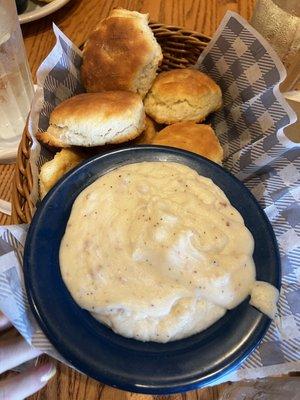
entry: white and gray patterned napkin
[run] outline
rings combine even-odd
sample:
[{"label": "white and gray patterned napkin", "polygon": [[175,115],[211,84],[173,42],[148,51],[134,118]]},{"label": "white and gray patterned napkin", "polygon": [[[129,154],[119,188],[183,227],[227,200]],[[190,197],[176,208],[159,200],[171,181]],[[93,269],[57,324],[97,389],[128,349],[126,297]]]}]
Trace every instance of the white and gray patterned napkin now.
[{"label": "white and gray patterned napkin", "polygon": [[[300,147],[286,138],[283,132],[284,127],[295,121],[295,115],[283,98],[279,91],[279,83],[285,79],[285,69],[272,49],[260,35],[243,19],[233,12],[228,12],[210,43],[198,60],[196,67],[210,75],[222,87],[224,107],[210,117],[209,121],[214,128],[222,144],[226,155],[224,166],[241,179],[257,198],[272,223],[280,248],[282,267],[282,288],[279,303],[279,308],[282,324],[280,333],[273,322],[259,346],[236,371],[218,381],[235,380],[281,374],[300,369],[300,209],[299,205],[300,193]],[[80,80],[81,53],[58,28],[54,26],[54,32],[57,38],[57,44],[39,69],[37,76],[38,87],[31,112],[29,127],[33,140],[31,159],[34,180],[33,201],[38,202],[37,175],[39,167],[52,156],[47,150],[41,147],[34,137],[36,130],[47,130],[50,113],[57,104],[75,94],[83,92]],[[22,255],[28,227],[22,226],[0,227],[0,309],[5,313],[28,342],[58,359],[62,359],[45,337],[34,319],[27,302],[22,273]]]}]

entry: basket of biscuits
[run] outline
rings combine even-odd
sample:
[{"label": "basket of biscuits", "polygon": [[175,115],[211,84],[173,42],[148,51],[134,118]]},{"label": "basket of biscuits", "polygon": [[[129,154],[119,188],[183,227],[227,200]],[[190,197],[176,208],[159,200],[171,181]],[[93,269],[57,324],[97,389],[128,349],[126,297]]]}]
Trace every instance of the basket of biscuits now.
[{"label": "basket of biscuits", "polygon": [[[19,150],[13,197],[13,222],[31,224],[17,229],[25,231],[22,238],[24,246],[23,270],[28,302],[38,325],[28,334],[39,348],[101,382],[127,390],[151,394],[182,392],[209,384],[233,371],[249,356],[243,368],[237,371],[235,377],[252,377],[258,355],[264,360],[264,343],[257,347],[272,322],[273,326],[265,340],[267,348],[273,340],[278,314],[277,304],[281,282],[280,255],[272,227],[261,207],[265,207],[281,243],[282,215],[274,215],[271,200],[290,189],[278,183],[277,174],[284,180],[293,169],[287,167],[292,159],[282,129],[294,119],[277,89],[283,76],[279,61],[268,46],[243,19],[234,13],[227,13],[213,39],[175,27],[149,23],[147,15],[118,8],[98,24],[79,50],[55,25],[56,44],[36,74],[38,86]],[[269,359],[261,365],[270,365]]]},{"label": "basket of biscuits", "polygon": [[[207,36],[177,27],[148,22],[148,16],[137,12],[118,8],[96,26],[83,45],[82,64],[80,69],[82,88],[81,93],[70,97],[60,103],[52,110],[47,127],[43,130],[38,130],[35,136],[48,154],[48,160],[39,166],[39,196],[41,200],[61,177],[83,160],[111,149],[130,145],[153,144],[177,147],[200,154],[218,163],[222,162],[223,150],[211,126],[204,121],[208,115],[222,106],[222,95],[219,86],[207,75],[193,68],[199,56],[211,39]],[[36,198],[32,194],[34,184],[30,159],[31,155],[32,137],[29,133],[27,124],[19,147],[13,192],[13,223],[30,222],[35,209]]]}]

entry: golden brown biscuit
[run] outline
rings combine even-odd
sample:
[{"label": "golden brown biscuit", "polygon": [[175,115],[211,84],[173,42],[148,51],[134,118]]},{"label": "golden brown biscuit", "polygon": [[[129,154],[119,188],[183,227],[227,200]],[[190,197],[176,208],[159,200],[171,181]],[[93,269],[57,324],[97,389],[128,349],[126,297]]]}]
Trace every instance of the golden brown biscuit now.
[{"label": "golden brown biscuit", "polygon": [[110,16],[99,23],[96,28],[91,34],[85,44],[83,52],[83,62],[81,71],[83,84],[88,92],[98,92],[112,90],[127,90],[138,93],[143,97],[149,90],[155,78],[157,69],[162,60],[162,54],[161,49],[148,25],[148,14],[141,14],[135,11],[131,11],[123,9],[116,9],[111,12]]},{"label": "golden brown biscuit", "polygon": [[73,168],[87,157],[81,152],[77,150],[73,149],[63,149],[55,155],[53,159],[45,163],[42,167],[40,171],[39,178],[39,185],[40,195],[42,199],[47,193],[63,175]]},{"label": "golden brown biscuit", "polygon": [[168,126],[159,132],[152,141],[152,144],[170,146],[179,148],[193,152],[205,157],[215,162],[221,164],[223,157],[223,150],[213,129],[209,125],[201,124],[197,124],[190,122],[181,122]]},{"label": "golden brown biscuit", "polygon": [[178,122],[186,122],[188,121],[199,122],[205,119],[208,114],[220,108],[222,103],[222,96],[220,87],[207,75],[195,69],[177,69],[160,73],[155,80],[153,85],[147,95],[144,102],[146,113],[153,118],[156,122],[170,124]]},{"label": "golden brown biscuit", "polygon": [[151,144],[152,141],[155,137],[157,133],[156,130],[154,123],[152,119],[148,117],[146,117],[145,129],[140,136],[139,136],[135,139],[133,141],[134,144]]},{"label": "golden brown biscuit", "polygon": [[50,119],[50,124],[47,132],[37,133],[37,138],[44,143],[50,145],[58,147],[82,146],[89,147],[115,143],[121,143],[135,138],[144,130],[145,122],[145,116],[144,109],[141,97],[137,94],[131,92],[119,91],[112,91],[110,92],[81,94],[70,98],[56,107],[51,114]]}]

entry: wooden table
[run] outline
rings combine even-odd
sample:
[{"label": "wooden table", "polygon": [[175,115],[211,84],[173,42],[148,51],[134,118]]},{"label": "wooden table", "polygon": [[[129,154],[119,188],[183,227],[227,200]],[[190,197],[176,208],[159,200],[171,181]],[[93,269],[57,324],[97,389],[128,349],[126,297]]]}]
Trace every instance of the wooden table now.
[{"label": "wooden table", "polygon": [[[215,31],[226,11],[231,10],[236,11],[246,19],[250,19],[255,0],[130,0],[119,1],[115,0],[71,0],[69,4],[50,16],[23,26],[22,28],[31,71],[34,77],[38,67],[54,45],[54,37],[51,26],[53,20],[76,45],[81,44],[98,21],[107,16],[112,8],[118,6],[149,13],[151,20],[185,27],[189,29],[198,31],[211,36]],[[58,400],[123,400],[127,399],[136,400],[151,400],[152,396],[139,395],[117,390],[101,384],[65,366],[60,364],[55,378],[49,383],[45,389],[29,399]],[[156,396],[155,399],[218,400],[226,385],[221,385],[217,387],[199,390],[180,395],[168,396]],[[10,200],[11,187],[14,170],[14,165],[0,165],[0,198]],[[0,224],[10,224],[10,218],[0,213]]]}]

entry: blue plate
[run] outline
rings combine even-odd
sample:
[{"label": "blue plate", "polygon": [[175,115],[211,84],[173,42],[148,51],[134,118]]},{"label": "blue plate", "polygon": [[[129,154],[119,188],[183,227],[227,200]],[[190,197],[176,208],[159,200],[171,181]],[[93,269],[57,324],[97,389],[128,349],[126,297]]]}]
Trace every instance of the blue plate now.
[{"label": "blue plate", "polygon": [[236,368],[260,342],[270,323],[268,318],[249,305],[248,299],[234,309],[226,313],[224,317],[205,331],[185,339],[165,344],[149,342],[145,343],[119,336],[94,319],[74,302],[62,280],[59,265],[59,247],[70,213],[73,202],[82,190],[100,176],[124,164],[145,161],[165,161],[181,163],[193,168],[201,175],[211,178],[225,193],[232,204],[242,215],[255,240],[254,260],[256,267],[257,279],[269,282],[279,288],[280,284],[280,262],[278,250],[273,231],[264,213],[248,189],[232,175],[216,164],[195,154],[172,148],[156,146],[139,146],[110,152],[90,159],[63,177],[49,193],[39,207],[30,226],[26,242],[24,258],[25,281],[30,304],[39,324],[50,341],[61,354],[80,371],[106,384],[130,391],[153,394],[161,394],[181,392],[205,386]]}]

